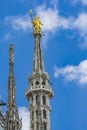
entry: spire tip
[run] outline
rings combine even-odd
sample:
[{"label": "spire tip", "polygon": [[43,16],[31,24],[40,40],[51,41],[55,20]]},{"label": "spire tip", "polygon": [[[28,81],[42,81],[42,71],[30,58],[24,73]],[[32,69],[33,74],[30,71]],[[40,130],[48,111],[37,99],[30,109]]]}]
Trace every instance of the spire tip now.
[{"label": "spire tip", "polygon": [[9,54],[9,58],[10,62],[14,62],[14,48],[13,44],[10,44]]}]

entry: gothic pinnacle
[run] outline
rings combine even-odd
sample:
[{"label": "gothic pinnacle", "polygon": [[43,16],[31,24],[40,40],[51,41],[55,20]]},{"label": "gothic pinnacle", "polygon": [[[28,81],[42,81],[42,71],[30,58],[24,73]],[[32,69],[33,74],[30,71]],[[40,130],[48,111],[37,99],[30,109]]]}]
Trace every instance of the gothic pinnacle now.
[{"label": "gothic pinnacle", "polygon": [[9,74],[9,78],[8,91],[9,91],[8,94],[8,104],[12,106],[13,104],[15,106],[16,105],[15,96],[15,84],[14,71],[14,48],[12,44],[10,45],[9,54],[9,59],[10,69]]},{"label": "gothic pinnacle", "polygon": [[10,68],[9,72],[8,85],[8,104],[6,113],[5,118],[5,123],[4,130],[21,130],[22,126],[22,123],[20,119],[19,120],[19,115],[18,110],[16,104],[16,88],[15,83],[14,68],[14,48],[12,44],[11,43],[9,50],[9,62]]},{"label": "gothic pinnacle", "polygon": [[[53,91],[50,84],[50,79],[48,73],[45,71],[44,66],[44,62],[42,54],[41,43],[41,39],[42,35],[41,28],[42,24],[41,21],[40,21],[38,16],[36,16],[34,20],[32,20],[34,39],[35,46],[34,53],[33,71],[32,75],[31,76],[30,78],[29,76],[29,85],[30,85],[26,92],[26,96],[28,100],[29,102],[30,100],[30,109],[29,107],[30,113],[30,124],[31,130],[50,130],[50,113],[51,109],[50,104],[50,98],[54,97],[53,96]],[[32,11],[29,12],[32,14]]]},{"label": "gothic pinnacle", "polygon": [[10,46],[9,55],[9,59],[10,63],[14,63],[14,48],[12,44]]},{"label": "gothic pinnacle", "polygon": [[[44,62],[42,54],[41,43],[40,44],[41,40],[42,34],[41,30],[42,26],[43,25],[38,16],[36,16],[33,20],[31,16],[31,20],[31,21],[33,28],[34,33],[33,31],[35,42],[35,46],[34,57],[33,70],[33,74],[39,73],[37,74],[45,73],[44,66]],[[30,10],[30,14],[32,15],[33,11],[32,13],[32,10]]]}]

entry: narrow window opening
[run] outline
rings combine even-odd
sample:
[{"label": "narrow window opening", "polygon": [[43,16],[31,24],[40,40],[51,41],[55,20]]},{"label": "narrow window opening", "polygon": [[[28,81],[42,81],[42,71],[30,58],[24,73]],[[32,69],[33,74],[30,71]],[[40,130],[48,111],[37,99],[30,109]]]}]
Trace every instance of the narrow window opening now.
[{"label": "narrow window opening", "polygon": [[46,97],[44,96],[42,97],[43,101],[43,105],[46,105]]},{"label": "narrow window opening", "polygon": [[34,112],[32,112],[32,121],[34,118]]},{"label": "narrow window opening", "polygon": [[43,118],[47,119],[46,118],[46,110],[43,110]]},{"label": "narrow window opening", "polygon": [[36,105],[39,105],[40,103],[40,98],[38,94],[36,97]]},{"label": "narrow window opening", "polygon": [[38,118],[38,110],[36,110],[36,118]]},{"label": "narrow window opening", "polygon": [[47,130],[47,126],[46,122],[43,122],[43,130]]}]

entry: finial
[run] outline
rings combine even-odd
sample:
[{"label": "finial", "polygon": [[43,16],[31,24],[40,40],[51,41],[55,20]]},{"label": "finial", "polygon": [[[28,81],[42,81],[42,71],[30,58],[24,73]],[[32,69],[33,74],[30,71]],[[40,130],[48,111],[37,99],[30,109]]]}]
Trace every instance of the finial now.
[{"label": "finial", "polygon": [[14,60],[14,48],[12,43],[10,46],[9,54],[9,58],[10,62],[12,62],[13,64]]},{"label": "finial", "polygon": [[33,12],[32,9],[30,9],[29,13],[31,20],[31,24],[33,20],[32,16]]},{"label": "finial", "polygon": [[30,9],[29,14],[31,14],[32,16],[33,12],[32,9]]}]

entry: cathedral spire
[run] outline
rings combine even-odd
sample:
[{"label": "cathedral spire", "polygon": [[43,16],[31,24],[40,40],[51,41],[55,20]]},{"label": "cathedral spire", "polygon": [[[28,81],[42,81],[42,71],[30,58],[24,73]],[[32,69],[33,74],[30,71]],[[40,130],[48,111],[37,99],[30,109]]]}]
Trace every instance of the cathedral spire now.
[{"label": "cathedral spire", "polygon": [[12,44],[10,45],[9,54],[9,63],[10,67],[9,76],[8,91],[8,106],[15,106],[16,105],[15,92],[15,83],[14,70],[14,48]]},{"label": "cathedral spire", "polygon": [[33,29],[35,30],[33,30],[34,32],[33,31],[35,43],[34,57],[33,69],[33,73],[39,73],[40,74],[44,72],[45,71],[44,68],[44,63],[42,54],[41,45],[41,36],[42,38],[41,26],[43,25],[40,20],[38,16],[36,16],[34,20],[32,20]]},{"label": "cathedral spire", "polygon": [[8,82],[8,108],[6,112],[5,120],[5,124],[4,128],[5,126],[4,130],[21,130],[22,126],[22,123],[20,119],[19,120],[19,115],[18,110],[16,104],[16,89],[15,84],[14,69],[14,48],[12,44],[10,45],[9,54],[9,62],[10,68]]},{"label": "cathedral spire", "polygon": [[35,43],[35,47],[34,56],[33,69],[33,73],[39,73],[40,74],[45,72],[44,67],[44,62],[42,54],[41,43],[40,44],[41,40],[41,35],[40,34],[36,34],[34,35]]},{"label": "cathedral spire", "polygon": [[[30,109],[29,107],[30,113],[30,124],[31,130],[50,130],[50,113],[51,109],[50,104],[50,98],[52,98],[54,94],[50,84],[50,79],[48,73],[47,74],[44,68],[44,63],[42,54],[41,45],[41,36],[42,38],[41,25],[42,25],[41,21],[40,21],[38,16],[37,16],[32,20],[34,39],[35,43],[34,58],[33,69],[33,73],[29,78],[29,85],[30,85],[26,92],[26,96],[28,100],[29,102],[30,100]],[[33,11],[29,12],[32,13],[32,12]]]}]

